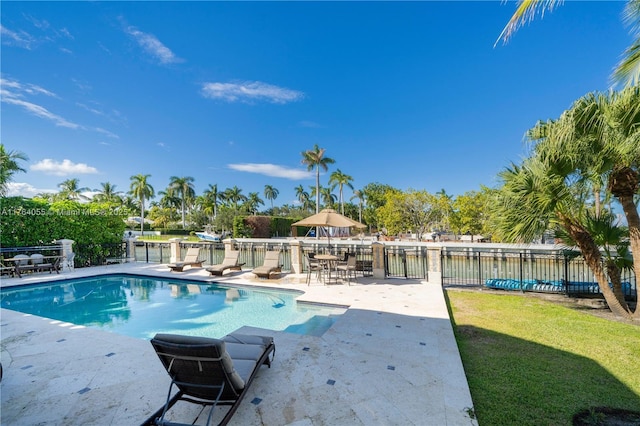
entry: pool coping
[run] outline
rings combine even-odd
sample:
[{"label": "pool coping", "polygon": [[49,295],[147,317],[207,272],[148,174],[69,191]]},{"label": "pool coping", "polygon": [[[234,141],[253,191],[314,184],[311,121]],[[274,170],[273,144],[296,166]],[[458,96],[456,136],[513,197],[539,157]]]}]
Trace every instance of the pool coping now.
[{"label": "pool coping", "polygon": [[[302,291],[301,302],[344,304],[348,309],[322,337],[248,328],[243,332],[266,333],[275,336],[278,355],[272,369],[263,368],[231,424],[254,425],[263,424],[408,424],[461,425],[478,424],[470,415],[473,406],[441,286],[422,281],[358,279],[358,284],[325,286],[312,280],[310,287],[305,285],[306,274],[283,274],[282,279],[255,281],[247,271],[211,278],[202,270],[187,270],[178,277],[164,270],[167,265],[127,264],[65,271],[57,279],[56,275],[3,280],[2,286],[120,273],[233,285]],[[79,328],[2,309],[0,323],[2,335],[2,361],[6,374],[1,383],[2,420],[12,424],[134,424],[143,420],[163,403],[169,379],[147,341],[87,328]]]}]

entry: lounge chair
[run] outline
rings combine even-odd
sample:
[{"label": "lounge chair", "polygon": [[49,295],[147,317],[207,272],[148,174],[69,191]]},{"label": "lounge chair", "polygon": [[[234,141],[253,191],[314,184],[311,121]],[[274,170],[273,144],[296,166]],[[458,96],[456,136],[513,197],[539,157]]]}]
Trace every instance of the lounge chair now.
[{"label": "lounge chair", "polygon": [[281,272],[280,255],[280,251],[267,251],[265,254],[263,265],[258,267],[254,268],[252,272],[259,278],[269,278],[273,274],[278,274]]},{"label": "lounge chair", "polygon": [[36,272],[42,272],[49,271],[49,273],[56,271],[59,275],[61,257],[55,257],[53,262],[45,262],[42,254],[37,253],[30,256],[31,262]]},{"label": "lounge chair", "polygon": [[219,276],[223,275],[224,271],[229,270],[241,271],[242,267],[244,263],[238,263],[240,251],[238,250],[230,250],[225,253],[225,256],[221,264],[212,265],[206,268],[206,269],[211,275],[215,275]]},{"label": "lounge chair", "polygon": [[[158,334],[150,341],[172,380],[165,405],[153,414],[143,425],[176,425],[165,418],[171,407],[181,400],[193,403],[211,407],[206,424],[210,424],[216,406],[231,406],[220,423],[221,426],[228,423],[246,394],[260,367],[264,364],[270,367],[273,353],[275,355],[275,345],[272,337],[231,333],[222,339],[166,334]],[[172,397],[173,386],[177,387],[178,392]]]},{"label": "lounge chair", "polygon": [[202,267],[203,261],[198,259],[199,255],[200,248],[194,247],[188,249],[183,261],[170,264],[167,266],[173,271],[178,272],[182,272],[185,266],[189,266],[193,267],[195,266]]}]

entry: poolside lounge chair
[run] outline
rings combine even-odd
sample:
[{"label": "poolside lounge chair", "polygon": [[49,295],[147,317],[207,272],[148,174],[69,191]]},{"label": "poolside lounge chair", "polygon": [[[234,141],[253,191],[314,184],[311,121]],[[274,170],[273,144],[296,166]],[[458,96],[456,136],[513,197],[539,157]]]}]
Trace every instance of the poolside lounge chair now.
[{"label": "poolside lounge chair", "polygon": [[259,278],[269,278],[273,274],[278,274],[281,272],[280,255],[280,251],[267,251],[265,254],[263,265],[258,267],[254,268],[252,272]]},{"label": "poolside lounge chair", "polygon": [[[210,424],[216,406],[231,406],[220,423],[221,426],[228,423],[246,394],[261,365],[265,364],[270,367],[273,353],[275,355],[275,345],[272,337],[231,333],[222,339],[166,334],[158,334],[150,341],[172,380],[165,405],[153,414],[143,425],[176,425],[165,418],[171,407],[181,400],[193,403],[211,407],[206,424]],[[172,396],[174,384],[179,392]]]},{"label": "poolside lounge chair", "polygon": [[196,247],[193,247],[188,249],[183,261],[170,264],[167,266],[173,271],[178,272],[182,272],[185,266],[189,266],[193,267],[195,266],[202,267],[203,261],[198,259],[199,255],[200,248]]},{"label": "poolside lounge chair", "polygon": [[238,250],[230,250],[225,253],[225,256],[221,264],[212,265],[206,268],[206,269],[211,275],[215,275],[219,276],[223,275],[224,271],[229,270],[241,271],[242,267],[244,263],[238,263],[240,251]]}]

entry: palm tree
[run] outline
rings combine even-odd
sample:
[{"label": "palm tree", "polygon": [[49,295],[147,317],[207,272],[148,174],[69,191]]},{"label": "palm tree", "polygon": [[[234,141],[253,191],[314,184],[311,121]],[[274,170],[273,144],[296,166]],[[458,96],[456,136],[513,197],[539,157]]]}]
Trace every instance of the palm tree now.
[{"label": "palm tree", "polygon": [[299,185],[294,188],[296,196],[301,205],[304,210],[307,206],[309,202],[310,197],[309,193],[305,191],[304,187],[301,185]]},{"label": "palm tree", "polygon": [[149,199],[154,197],[155,193],[154,189],[148,182],[149,174],[143,175],[144,174],[140,174],[129,177],[131,181],[129,194],[138,199],[140,203],[141,221],[141,235],[144,235],[144,207],[145,199]]},{"label": "palm tree", "polygon": [[242,190],[236,186],[231,188],[227,188],[224,192],[224,199],[233,205],[235,212],[238,212],[239,203],[247,200],[247,197],[242,194]]},{"label": "palm tree", "polygon": [[270,200],[271,204],[271,208],[273,211],[273,202],[277,197],[279,193],[278,189],[270,185],[265,185],[264,190],[264,194],[266,199]]},{"label": "palm tree", "polygon": [[[613,74],[614,81],[630,86],[640,84],[640,0],[628,0],[624,10],[623,20],[627,26],[631,27],[632,34],[635,38],[631,45],[624,53],[623,58],[617,66]],[[558,0],[519,0],[517,9],[507,24],[498,38],[496,44],[501,40],[506,43],[521,26],[535,18],[538,14],[543,15],[545,11],[550,11],[563,2]]]},{"label": "palm tree", "polygon": [[17,151],[6,151],[4,144],[0,144],[0,196],[2,197],[6,196],[8,189],[8,185],[13,179],[13,175],[18,172],[27,172],[18,165],[18,160],[27,161],[28,157],[24,153]]},{"label": "palm tree", "polygon": [[353,196],[349,200],[358,199],[359,213],[359,222],[363,223],[362,222],[362,215],[363,205],[365,200],[365,196],[363,191],[358,189],[353,191]]},{"label": "palm tree", "polygon": [[337,185],[339,189],[338,201],[339,200],[341,207],[341,214],[345,215],[344,214],[344,206],[343,191],[343,187],[346,186],[353,190],[353,185],[350,183],[354,180],[351,176],[344,174],[339,168],[330,175],[329,183],[334,189]]},{"label": "palm tree", "polygon": [[260,205],[264,205],[264,201],[260,198],[258,193],[256,192],[250,192],[246,198],[246,202],[247,211],[252,214],[255,215],[257,214],[258,206]]},{"label": "palm tree", "polygon": [[61,189],[58,195],[58,197],[62,199],[75,200],[85,199],[88,198],[81,193],[91,190],[86,187],[79,187],[79,179],[75,178],[71,178],[73,179],[68,179],[57,185]]},{"label": "palm tree", "polygon": [[207,204],[211,204],[213,211],[213,218],[212,223],[217,216],[217,206],[222,194],[218,190],[217,184],[209,184],[209,188],[205,190],[203,194],[207,201]]},{"label": "palm tree", "polygon": [[336,195],[332,193],[332,191],[331,187],[321,187],[320,192],[324,205],[328,208],[333,208],[334,204],[336,203],[337,199]]},{"label": "palm tree", "polygon": [[[606,184],[606,190],[616,198],[622,207],[629,227],[629,237],[635,270],[640,271],[640,229],[640,216],[635,198],[640,187],[640,87],[625,88],[622,92],[591,93],[576,101],[568,114],[559,121],[565,123],[565,127],[559,135],[551,135],[550,142],[540,148],[544,155],[566,162],[599,189]],[[640,318],[640,311],[636,310],[636,316]],[[547,151],[542,150],[549,145]]]},{"label": "palm tree", "polygon": [[319,148],[317,144],[316,144],[312,150],[304,151],[301,154],[303,158],[302,163],[307,165],[307,170],[310,171],[316,168],[316,213],[319,213],[320,199],[320,190],[319,192],[320,183],[319,176],[321,167],[326,172],[329,164],[334,164],[335,160],[325,156],[325,148]]},{"label": "palm tree", "polygon": [[193,183],[195,178],[191,177],[180,177],[172,176],[170,178],[169,191],[167,192],[177,195],[181,201],[181,208],[182,224],[183,230],[186,226],[185,216],[188,202],[195,197],[195,191]]},{"label": "palm tree", "polygon": [[121,192],[115,190],[116,185],[114,185],[108,182],[102,182],[101,185],[101,191],[94,196],[94,200],[104,202],[116,203],[120,204],[122,203]]},{"label": "palm tree", "polygon": [[[622,205],[628,224],[631,249],[632,253],[640,253],[640,219],[635,201],[640,183],[640,88],[627,88],[619,93],[589,94],[580,99],[558,119],[539,123],[528,132],[528,138],[536,144],[531,158],[520,168],[516,168],[503,174],[506,189],[513,188],[515,183],[520,185],[506,192],[512,197],[502,201],[504,222],[502,228],[509,237],[531,238],[533,231],[541,233],[548,224],[558,223],[580,249],[588,265],[596,277],[602,292],[610,308],[618,315],[640,317],[639,309],[633,314],[622,296],[608,287],[609,278],[615,284],[616,276],[608,276],[602,266],[603,260],[593,234],[589,229],[587,202],[593,196],[594,188],[598,188],[606,181],[606,188]],[[635,271],[640,270],[640,256],[635,255],[633,261]]]}]

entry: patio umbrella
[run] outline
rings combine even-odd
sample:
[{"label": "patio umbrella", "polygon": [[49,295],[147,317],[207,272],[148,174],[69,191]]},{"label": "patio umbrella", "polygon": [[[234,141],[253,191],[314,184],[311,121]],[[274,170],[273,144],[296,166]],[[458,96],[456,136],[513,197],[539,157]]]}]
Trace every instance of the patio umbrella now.
[{"label": "patio umbrella", "polygon": [[325,227],[327,228],[328,243],[330,249],[330,237],[329,228],[349,228],[353,227],[360,228],[366,228],[366,225],[342,215],[333,209],[324,209],[316,214],[308,217],[292,224],[292,226]]}]

